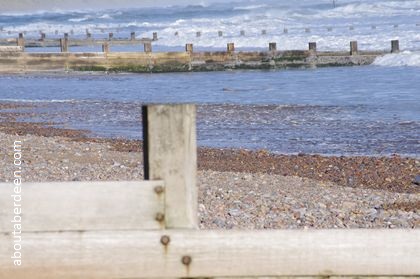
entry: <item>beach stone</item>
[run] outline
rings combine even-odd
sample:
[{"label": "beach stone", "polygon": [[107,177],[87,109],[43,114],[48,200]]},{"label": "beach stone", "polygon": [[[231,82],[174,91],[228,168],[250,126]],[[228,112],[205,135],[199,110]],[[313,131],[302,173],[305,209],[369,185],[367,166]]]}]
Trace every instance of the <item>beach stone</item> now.
[{"label": "beach stone", "polygon": [[420,175],[416,175],[413,181],[413,183],[419,186],[420,186]]}]

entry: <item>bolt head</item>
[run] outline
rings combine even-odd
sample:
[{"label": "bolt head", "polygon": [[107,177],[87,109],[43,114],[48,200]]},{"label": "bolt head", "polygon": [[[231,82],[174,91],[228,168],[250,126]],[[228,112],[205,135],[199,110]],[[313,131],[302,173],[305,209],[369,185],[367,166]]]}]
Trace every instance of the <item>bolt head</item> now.
[{"label": "bolt head", "polygon": [[156,186],[154,189],[154,190],[156,194],[160,194],[164,192],[164,187],[162,186]]},{"label": "bolt head", "polygon": [[170,242],[170,237],[167,235],[163,235],[160,240],[161,244],[165,246],[167,246]]},{"label": "bolt head", "polygon": [[182,258],[182,262],[183,264],[188,266],[189,265],[191,264],[192,260],[193,259],[189,256],[183,256]]},{"label": "bolt head", "polygon": [[164,219],[165,217],[163,213],[157,213],[155,218],[156,220],[156,221],[160,222],[164,221]]}]

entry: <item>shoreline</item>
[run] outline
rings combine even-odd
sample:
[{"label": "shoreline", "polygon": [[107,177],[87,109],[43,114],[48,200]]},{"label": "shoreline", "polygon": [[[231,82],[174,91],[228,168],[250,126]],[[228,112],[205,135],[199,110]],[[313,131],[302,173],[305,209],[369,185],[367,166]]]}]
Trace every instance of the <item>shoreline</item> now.
[{"label": "shoreline", "polygon": [[[403,157],[397,154],[390,156],[329,156],[306,154],[275,154],[265,150],[252,150],[228,148],[220,148],[198,147],[198,170],[208,171],[248,173],[256,173],[273,175],[294,176],[311,179],[318,181],[335,183],[347,187],[377,189],[405,193],[420,193],[420,187],[413,182],[420,169],[420,162],[417,158]],[[142,140],[99,138],[88,137],[88,131],[50,127],[45,123],[14,122],[14,115],[1,113],[0,118],[0,133],[23,136],[32,135],[43,138],[59,137],[71,142],[104,144],[110,146],[112,151],[127,153],[142,153]],[[13,108],[13,105],[0,104],[0,109]]]}]

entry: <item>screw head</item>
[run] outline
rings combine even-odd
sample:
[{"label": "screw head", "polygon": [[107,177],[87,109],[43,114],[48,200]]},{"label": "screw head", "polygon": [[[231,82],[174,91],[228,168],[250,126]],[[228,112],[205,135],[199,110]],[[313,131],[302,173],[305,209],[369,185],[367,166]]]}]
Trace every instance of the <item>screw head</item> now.
[{"label": "screw head", "polygon": [[155,220],[160,222],[164,221],[164,219],[165,217],[163,213],[157,213],[155,219]]},{"label": "screw head", "polygon": [[156,194],[160,194],[164,192],[164,187],[160,186],[156,186],[154,189],[154,190]]},{"label": "screw head", "polygon": [[170,242],[170,237],[167,235],[163,235],[160,240],[161,244],[165,246],[167,246]]},{"label": "screw head", "polygon": [[182,262],[183,264],[188,266],[189,265],[191,264],[192,260],[193,259],[189,256],[183,256],[182,258]]}]

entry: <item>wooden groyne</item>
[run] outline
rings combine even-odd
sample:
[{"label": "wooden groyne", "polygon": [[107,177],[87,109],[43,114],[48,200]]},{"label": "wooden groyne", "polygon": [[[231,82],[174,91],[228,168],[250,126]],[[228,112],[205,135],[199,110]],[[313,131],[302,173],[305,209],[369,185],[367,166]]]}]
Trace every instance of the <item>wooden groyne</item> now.
[{"label": "wooden groyne", "polygon": [[18,46],[0,46],[0,72],[6,73],[27,72],[58,71],[101,71],[124,72],[177,72],[200,71],[220,71],[234,69],[267,69],[302,68],[367,65],[373,63],[376,57],[391,53],[399,52],[399,41],[391,41],[391,51],[365,51],[358,49],[357,41],[352,41],[348,51],[319,51],[315,42],[310,42],[307,50],[291,50],[281,51],[277,50],[277,44],[273,42],[269,43],[267,51],[236,51],[234,43],[227,44],[226,51],[208,52],[195,52],[193,44],[186,44],[184,52],[152,52],[152,40],[143,42],[144,52],[111,52],[110,47],[115,41],[107,41],[102,43],[102,52],[78,53],[68,52],[70,40],[64,38],[60,40],[61,53],[28,53],[24,52],[25,44],[21,41],[17,41]]}]

